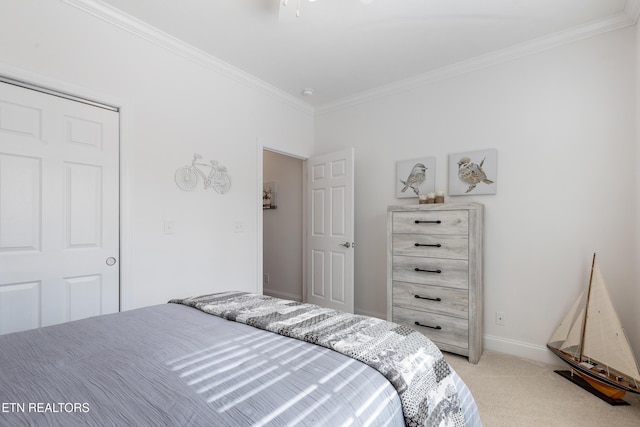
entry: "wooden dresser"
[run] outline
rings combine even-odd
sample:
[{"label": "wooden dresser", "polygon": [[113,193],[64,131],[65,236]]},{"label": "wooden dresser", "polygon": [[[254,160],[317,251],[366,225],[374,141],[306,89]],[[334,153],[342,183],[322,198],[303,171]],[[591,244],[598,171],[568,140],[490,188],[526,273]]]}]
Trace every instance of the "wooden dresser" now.
[{"label": "wooden dresser", "polygon": [[426,335],[442,350],[467,356],[471,363],[477,363],[482,353],[483,317],[483,270],[482,266],[483,228],[483,206],[478,203],[446,203],[438,204],[388,206],[387,316],[389,320],[415,329]]}]

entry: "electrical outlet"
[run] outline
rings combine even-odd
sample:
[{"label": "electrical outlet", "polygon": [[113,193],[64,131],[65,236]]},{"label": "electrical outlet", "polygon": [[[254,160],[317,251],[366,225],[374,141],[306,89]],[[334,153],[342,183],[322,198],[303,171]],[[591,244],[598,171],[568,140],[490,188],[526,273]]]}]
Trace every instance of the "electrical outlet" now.
[{"label": "electrical outlet", "polygon": [[269,276],[268,274],[264,274],[264,283],[266,283],[264,284],[269,283]]},{"label": "electrical outlet", "polygon": [[496,324],[501,326],[505,326],[505,316],[504,312],[496,312]]}]

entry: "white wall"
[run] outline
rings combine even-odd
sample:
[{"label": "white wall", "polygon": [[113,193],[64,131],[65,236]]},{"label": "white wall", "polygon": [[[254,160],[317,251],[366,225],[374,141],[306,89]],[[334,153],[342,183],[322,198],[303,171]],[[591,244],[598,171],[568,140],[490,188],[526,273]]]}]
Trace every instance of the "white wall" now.
[{"label": "white wall", "polygon": [[[115,103],[122,107],[122,196],[124,245],[122,252],[124,309],[165,302],[171,298],[231,289],[261,290],[261,279],[257,259],[261,223],[259,146],[263,145],[308,156],[313,136],[313,118],[311,114],[264,91],[257,90],[243,80],[227,78],[201,63],[197,63],[60,1],[4,0],[0,4],[0,73]],[[174,182],[174,170],[189,162],[195,151],[203,155],[205,161],[215,159],[227,167],[233,180],[232,189],[224,195],[200,188],[188,193],[179,190]],[[176,231],[172,236],[163,234],[164,219],[175,221]],[[238,222],[244,227],[244,233],[233,232]]]},{"label": "white wall", "polygon": [[[544,51],[398,93],[317,115],[315,125],[317,151],[328,151],[354,145],[356,150],[356,270],[355,299],[357,312],[385,316],[386,205],[406,203],[410,200],[395,198],[395,161],[428,155],[436,156],[436,188],[447,188],[447,155],[462,151],[496,147],[498,153],[498,195],[446,197],[448,202],[475,201],[485,204],[485,347],[538,359],[552,360],[544,345],[587,281],[593,252],[598,252],[601,266],[624,323],[632,333],[636,351],[640,350],[637,316],[638,257],[635,204],[638,197],[635,99],[635,29],[625,29]],[[505,312],[506,326],[496,326],[495,311]]]},{"label": "white wall", "polygon": [[263,284],[263,290],[265,294],[281,298],[302,301],[303,295],[303,179],[303,160],[301,159],[265,150],[263,162],[264,166],[263,175],[264,182],[277,182],[277,208],[264,210],[263,215],[263,273],[269,276],[269,282]]},{"label": "white wall", "polygon": [[[587,279],[591,253],[596,252],[636,351],[640,355],[639,316],[634,308],[640,302],[638,257],[640,178],[635,167],[640,160],[637,102],[640,93],[632,88],[640,85],[635,68],[640,36],[636,29],[621,30],[440,81],[409,91],[316,117],[239,79],[230,78],[60,1],[6,0],[0,3],[0,73],[111,102],[122,106],[122,202],[125,245],[122,254],[124,309],[164,302],[170,298],[228,289],[260,290],[262,278],[257,258],[261,258],[262,218],[260,199],[261,150],[263,146],[301,156],[354,146],[356,150],[356,311],[385,316],[385,206],[402,202],[394,198],[395,161],[422,155],[437,156],[437,188],[445,188],[447,153],[491,147],[498,149],[498,195],[461,198],[485,203],[485,346],[535,358],[547,354],[543,345]],[[189,161],[194,151],[228,166],[234,188],[225,196],[201,189],[185,194],[174,185],[174,170]],[[163,235],[163,220],[175,220],[176,234]],[[506,312],[506,327],[497,327],[493,319],[495,311]],[[238,222],[244,227],[244,233],[233,233]]]}]

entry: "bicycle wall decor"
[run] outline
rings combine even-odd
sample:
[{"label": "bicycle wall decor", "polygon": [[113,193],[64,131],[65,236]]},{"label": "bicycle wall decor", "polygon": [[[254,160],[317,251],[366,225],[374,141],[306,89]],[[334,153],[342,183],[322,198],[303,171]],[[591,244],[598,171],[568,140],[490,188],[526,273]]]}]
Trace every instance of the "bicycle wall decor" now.
[{"label": "bicycle wall decor", "polygon": [[[225,166],[219,165],[217,161],[211,160],[208,164],[197,162],[202,159],[201,155],[194,153],[191,165],[186,165],[177,169],[175,173],[175,181],[178,187],[184,191],[193,191],[198,184],[200,177],[203,181],[204,189],[211,187],[220,194],[226,193],[231,187],[231,180],[228,174]],[[209,168],[208,173],[203,172],[203,168]]]}]

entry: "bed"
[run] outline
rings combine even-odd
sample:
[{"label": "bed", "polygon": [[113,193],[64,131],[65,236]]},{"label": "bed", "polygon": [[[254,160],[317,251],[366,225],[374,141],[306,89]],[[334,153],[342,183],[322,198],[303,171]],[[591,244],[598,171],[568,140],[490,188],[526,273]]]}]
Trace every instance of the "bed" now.
[{"label": "bed", "polygon": [[[251,294],[233,292],[179,300],[164,304],[42,328],[0,336],[0,425],[65,426],[87,425],[96,426],[339,426],[346,425],[398,426],[415,424],[480,426],[480,418],[471,393],[455,371],[445,362],[446,379],[448,392],[455,391],[445,402],[429,402],[437,410],[429,412],[429,419],[417,420],[407,416],[406,390],[398,390],[398,378],[389,378],[389,370],[374,367],[329,346],[308,332],[305,339],[293,338],[289,327],[282,328],[283,322],[291,324],[291,314],[282,318],[282,311],[317,310],[308,305]],[[353,325],[373,322],[379,330],[391,322],[343,313],[338,316],[354,316]],[[237,301],[249,301],[251,310],[259,310],[267,316],[247,316]],[[255,300],[266,301],[268,307],[254,305]],[[333,323],[325,316],[315,324]],[[267,328],[279,323],[279,330],[275,333]],[[459,418],[446,416],[459,410]],[[305,312],[306,318],[320,319]]]}]

